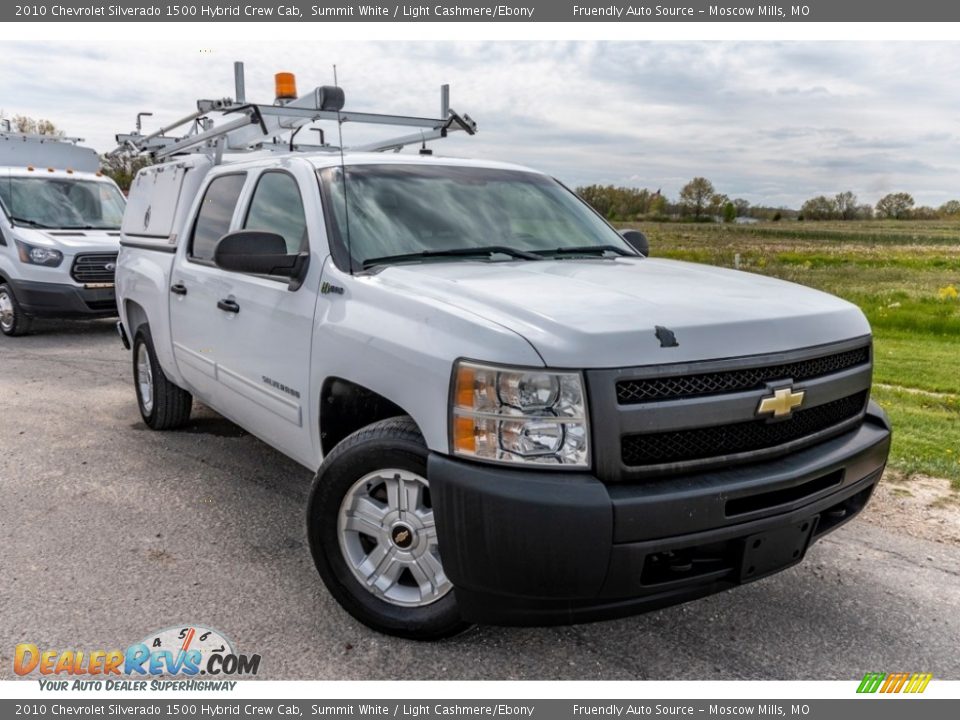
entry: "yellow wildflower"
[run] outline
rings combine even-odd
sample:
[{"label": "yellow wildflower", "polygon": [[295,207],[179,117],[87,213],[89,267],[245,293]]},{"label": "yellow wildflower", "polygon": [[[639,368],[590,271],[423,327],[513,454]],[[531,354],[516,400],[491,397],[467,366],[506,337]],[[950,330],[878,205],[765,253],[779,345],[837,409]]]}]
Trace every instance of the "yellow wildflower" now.
[{"label": "yellow wildflower", "polygon": [[939,299],[944,301],[949,300],[955,300],[960,297],[960,293],[954,285],[949,285],[939,289],[938,294]]}]

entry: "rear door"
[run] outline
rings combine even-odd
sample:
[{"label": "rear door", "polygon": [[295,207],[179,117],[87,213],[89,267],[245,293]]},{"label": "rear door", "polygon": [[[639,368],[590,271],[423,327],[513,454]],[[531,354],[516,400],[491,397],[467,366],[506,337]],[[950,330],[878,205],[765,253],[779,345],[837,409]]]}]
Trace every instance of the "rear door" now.
[{"label": "rear door", "polygon": [[218,308],[218,303],[229,296],[231,287],[223,271],[213,265],[213,251],[219,239],[233,227],[239,214],[238,202],[246,180],[246,172],[217,175],[207,184],[197,215],[192,223],[182,251],[178,252],[171,275],[170,296],[170,318],[174,357],[181,374],[192,392],[207,404],[217,407],[217,362],[223,351],[222,339],[231,333],[231,317]]},{"label": "rear door", "polygon": [[244,206],[237,217],[237,228],[262,230],[278,233],[285,238],[288,254],[314,250],[305,282],[294,290],[287,279],[220,270],[215,293],[233,304],[229,311],[221,311],[219,337],[217,350],[218,406],[226,415],[241,419],[244,427],[274,446],[308,466],[315,464],[314,439],[309,430],[311,413],[316,412],[309,404],[311,349],[321,267],[316,250],[323,238],[322,219],[316,178],[308,168],[292,164],[286,169],[265,169],[250,178],[251,191],[245,194]]}]

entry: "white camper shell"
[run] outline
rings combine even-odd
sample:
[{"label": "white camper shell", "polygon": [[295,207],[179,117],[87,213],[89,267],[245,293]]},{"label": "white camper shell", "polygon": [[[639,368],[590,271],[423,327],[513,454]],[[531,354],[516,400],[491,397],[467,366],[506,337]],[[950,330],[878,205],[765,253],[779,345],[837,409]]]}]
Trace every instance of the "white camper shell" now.
[{"label": "white camper shell", "polygon": [[28,134],[0,130],[0,331],[11,337],[28,332],[34,317],[108,317],[116,314],[114,278],[125,199],[114,182],[99,172],[99,158],[93,149],[80,145],[81,139]]}]

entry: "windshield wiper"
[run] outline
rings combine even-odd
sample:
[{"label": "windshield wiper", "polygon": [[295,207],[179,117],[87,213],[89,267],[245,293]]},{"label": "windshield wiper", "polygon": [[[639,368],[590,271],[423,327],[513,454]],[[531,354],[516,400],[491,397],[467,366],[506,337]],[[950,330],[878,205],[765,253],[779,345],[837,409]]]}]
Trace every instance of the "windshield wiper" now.
[{"label": "windshield wiper", "polygon": [[621,247],[613,245],[586,245],[582,246],[559,247],[551,250],[539,250],[535,252],[542,256],[577,255],[602,256],[611,252],[621,256],[634,256],[634,254]]},{"label": "windshield wiper", "polygon": [[27,225],[38,228],[43,228],[48,229],[52,227],[28,218],[25,218],[13,215],[9,215],[9,219],[18,224],[22,224]]},{"label": "windshield wiper", "polygon": [[512,248],[505,246],[484,246],[480,247],[457,248],[442,250],[432,250],[371,258],[365,259],[362,264],[363,270],[377,265],[406,262],[415,262],[420,260],[438,257],[479,257],[503,254],[517,259],[534,260],[544,260],[543,256],[536,253]]}]

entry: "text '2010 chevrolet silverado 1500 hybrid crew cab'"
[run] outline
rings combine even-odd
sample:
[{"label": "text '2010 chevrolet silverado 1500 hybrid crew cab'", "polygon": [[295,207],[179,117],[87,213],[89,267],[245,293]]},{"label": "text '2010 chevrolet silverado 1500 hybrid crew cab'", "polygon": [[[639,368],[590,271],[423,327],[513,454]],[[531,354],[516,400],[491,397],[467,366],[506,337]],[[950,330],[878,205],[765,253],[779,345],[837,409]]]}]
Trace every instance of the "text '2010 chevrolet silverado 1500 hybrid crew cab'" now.
[{"label": "text '2010 chevrolet silverado 1500 hybrid crew cab'", "polygon": [[[801,561],[809,545],[861,511],[879,479],[887,458],[891,431],[882,410],[869,399],[872,367],[870,327],[857,307],[822,292],[753,274],[649,257],[642,235],[620,235],[562,184],[534,170],[493,162],[298,146],[269,139],[278,129],[321,119],[402,123],[403,118],[346,113],[337,88],[320,88],[303,97],[260,106],[227,100],[229,126],[221,133],[209,126],[185,138],[153,138],[154,154],[167,161],[139,172],[124,220],[118,279],[121,336],[131,350],[141,416],[154,429],[174,428],[188,421],[193,396],[317,473],[307,508],[308,539],[318,571],[334,597],[354,616],[379,631],[417,638],[445,637],[471,623],[552,624],[610,618],[698,597],[769,575]],[[476,127],[444,102],[442,115],[418,133],[364,148],[381,150]],[[239,145],[259,149],[248,156],[228,152]]]},{"label": "text '2010 chevrolet silverado 1500 hybrid crew cab'", "polygon": [[0,332],[11,337],[28,333],[35,317],[95,317],[116,316],[114,277],[120,237],[120,226],[125,201],[115,182],[99,173],[99,159],[95,150],[78,145],[80,139],[13,132],[5,126],[0,131]]}]

